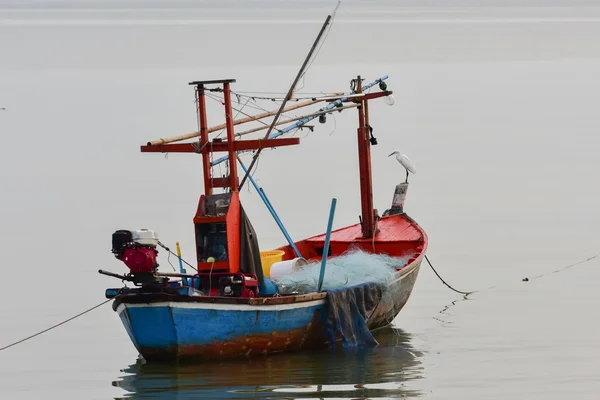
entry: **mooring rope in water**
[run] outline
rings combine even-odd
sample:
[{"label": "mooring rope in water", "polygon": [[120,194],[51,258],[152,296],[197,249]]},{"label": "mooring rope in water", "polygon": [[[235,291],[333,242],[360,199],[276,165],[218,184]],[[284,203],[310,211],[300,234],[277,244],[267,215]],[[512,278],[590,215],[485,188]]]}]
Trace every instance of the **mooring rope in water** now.
[{"label": "mooring rope in water", "polygon": [[456,292],[464,295],[467,296],[470,294],[474,293],[477,291],[472,291],[468,292],[460,291],[454,288],[444,281],[444,280],[438,273],[435,269],[432,264],[429,260],[426,254],[425,257],[425,258],[429,265],[436,275],[447,287]]},{"label": "mooring rope in water", "polygon": [[[521,279],[523,282],[527,282],[531,280],[542,278],[551,274],[555,274],[574,267],[588,262],[600,257],[600,253],[595,255],[571,264],[565,266],[549,272],[537,275],[530,278],[526,277]],[[434,268],[426,255],[425,254],[425,258],[430,266],[434,272],[443,283],[451,289],[456,292],[461,294],[468,295],[478,291],[465,292],[457,290],[452,287],[444,281]],[[492,289],[497,287],[497,285],[493,285],[485,289]]]},{"label": "mooring rope in water", "polygon": [[524,281],[528,281],[541,278],[551,274],[562,272],[562,271],[576,266],[582,264],[586,263],[600,256],[600,254],[596,254],[596,255],[569,265],[560,268],[549,272],[528,278],[526,277],[521,280]]},{"label": "mooring rope in water", "polygon": [[[0,348],[0,351],[4,350],[33,338],[51,330],[58,327],[87,313],[115,299],[111,298],[100,303],[74,316],[52,326],[34,334],[6,346]],[[117,296],[119,295],[121,291],[117,292]]]},{"label": "mooring rope in water", "polygon": [[[559,273],[563,271],[574,267],[583,264],[600,257],[600,253],[595,255],[587,258],[546,273],[540,274],[527,279],[527,277],[520,279],[524,282],[528,282],[531,280],[542,278],[551,274]],[[468,300],[467,297],[470,294],[478,291],[468,292],[462,292],[455,289],[449,286],[440,276],[435,270],[432,265],[427,258],[427,256],[425,256],[429,264],[439,278],[449,287],[453,290],[457,292],[466,295],[462,299],[453,301],[452,303],[445,306],[438,314],[444,314],[447,310],[453,306],[455,306],[458,301]],[[499,287],[496,285],[492,285],[483,290],[493,289]],[[436,317],[432,317],[441,322],[445,323],[448,321],[444,321]]]},{"label": "mooring rope in water", "polygon": [[[520,280],[524,282],[529,282],[530,280],[542,278],[551,274],[555,274],[574,267],[578,265],[584,264],[596,258],[600,257],[600,254],[596,254],[595,256],[589,257],[584,260],[577,261],[576,263],[570,264],[565,266],[546,273],[537,275],[530,278],[526,277]],[[468,300],[466,295],[461,299],[453,301],[452,304],[447,304],[443,309],[438,312],[438,314],[443,314],[460,301]],[[498,287],[498,285],[492,285],[482,290],[487,290],[494,289]],[[449,323],[436,317],[435,317],[432,318],[444,323]],[[468,292],[471,293],[476,293],[474,292]],[[429,260],[426,261],[429,262]]]}]

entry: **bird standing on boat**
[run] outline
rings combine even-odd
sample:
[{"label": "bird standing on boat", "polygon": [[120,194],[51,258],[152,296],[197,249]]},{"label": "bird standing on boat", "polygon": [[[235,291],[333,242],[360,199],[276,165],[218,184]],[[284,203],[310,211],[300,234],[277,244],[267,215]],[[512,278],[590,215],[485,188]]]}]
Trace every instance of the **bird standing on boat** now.
[{"label": "bird standing on boat", "polygon": [[408,179],[409,173],[416,174],[416,168],[413,163],[406,155],[402,154],[397,150],[396,150],[387,157],[389,157],[393,155],[396,155],[396,159],[406,170],[406,176],[405,183],[408,183]]}]

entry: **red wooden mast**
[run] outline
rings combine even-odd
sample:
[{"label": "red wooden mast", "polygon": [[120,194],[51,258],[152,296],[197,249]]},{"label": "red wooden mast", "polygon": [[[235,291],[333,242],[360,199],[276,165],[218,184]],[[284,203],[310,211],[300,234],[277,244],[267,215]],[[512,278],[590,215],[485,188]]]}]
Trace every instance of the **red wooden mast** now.
[{"label": "red wooden mast", "polygon": [[[226,224],[226,232],[221,229],[215,235],[227,235],[227,258],[218,259],[212,263],[198,253],[198,271],[228,271],[235,274],[240,268],[240,217],[239,182],[237,170],[237,151],[251,150],[299,144],[299,138],[262,139],[254,140],[235,140],[234,124],[232,112],[230,84],[236,81],[232,79],[223,80],[196,81],[189,84],[195,86],[200,130],[198,140],[185,143],[167,143],[149,144],[141,147],[141,152],[167,152],[201,154],[204,180],[204,194],[200,199],[194,221],[196,227],[197,247],[204,248],[201,242],[208,233],[201,231],[206,227]],[[361,200],[362,238],[372,238],[375,234],[375,218],[373,204],[371,162],[370,147],[371,143],[368,109],[368,100],[392,94],[388,91],[366,94],[362,93],[362,80],[359,75],[355,82],[355,91],[357,95],[353,100],[359,104],[358,109],[359,119],[357,133]],[[213,84],[222,85],[217,90],[223,92],[225,113],[226,141],[219,138],[209,139],[206,104],[206,89],[206,85]],[[213,177],[211,171],[211,153],[226,152],[229,165],[229,176]],[[225,214],[211,214],[206,207],[209,202],[221,201],[226,196],[229,205]],[[225,188],[225,194],[214,194],[214,188]]]},{"label": "red wooden mast", "polygon": [[206,106],[205,89],[204,84],[197,84],[196,91],[196,96],[198,109],[198,113],[200,133],[200,139],[199,144],[202,151],[202,160],[205,191],[203,192],[207,195],[212,195],[211,174],[209,150],[206,145],[208,142],[208,128],[206,110]]},{"label": "red wooden mast", "polygon": [[[200,132],[199,141],[183,143],[147,145],[141,146],[141,152],[178,153],[197,153],[202,155],[202,161],[204,181],[204,195],[212,195],[214,188],[229,188],[231,192],[237,192],[239,183],[237,171],[237,162],[236,151],[253,150],[299,144],[299,138],[290,138],[257,140],[235,140],[235,136],[231,102],[231,92],[230,85],[236,79],[224,79],[222,80],[196,81],[189,83],[196,86],[196,95],[198,106],[198,113]],[[224,99],[227,138],[226,142],[220,139],[209,140],[206,107],[205,86],[210,84],[222,84]],[[210,159],[210,153],[223,152],[228,152],[229,177],[212,177]]]},{"label": "red wooden mast", "polygon": [[[370,146],[370,139],[368,112],[368,101],[367,96],[362,96],[360,100],[362,104],[358,108],[359,126],[357,130],[360,183],[362,219],[362,238],[371,238],[376,234],[374,225],[375,223],[373,204],[371,163]],[[362,78],[358,76],[356,82],[356,93],[362,93]]]},{"label": "red wooden mast", "polygon": [[[234,124],[232,112],[230,83],[236,82],[233,78],[224,80],[196,81],[189,84],[196,86],[196,94],[200,132],[198,141],[172,144],[149,144],[141,147],[141,152],[157,152],[194,153],[202,155],[202,160],[204,183],[204,193],[200,198],[197,211],[193,220],[195,224],[199,273],[211,272],[208,279],[217,279],[211,276],[213,272],[226,273],[239,273],[241,266],[240,241],[241,207],[239,197],[239,182],[237,170],[237,151],[250,150],[299,144],[299,138],[268,139],[262,140],[235,140]],[[221,90],[224,96],[226,141],[216,138],[211,141],[208,136],[207,116],[205,90],[208,84],[222,84]],[[211,153],[224,152],[228,153],[229,176],[221,177],[213,177],[211,171]],[[212,209],[219,200],[227,203],[224,214]],[[211,252],[220,246],[224,244],[226,251],[219,254],[205,254],[207,247]],[[214,188],[225,188],[225,194],[214,194]],[[217,287],[217,281],[208,287]],[[212,206],[208,207],[209,202]]]}]

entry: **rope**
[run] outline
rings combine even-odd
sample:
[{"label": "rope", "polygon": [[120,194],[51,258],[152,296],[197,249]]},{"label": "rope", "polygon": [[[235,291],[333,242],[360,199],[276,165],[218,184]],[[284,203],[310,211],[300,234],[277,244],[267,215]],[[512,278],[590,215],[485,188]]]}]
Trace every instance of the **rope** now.
[{"label": "rope", "polygon": [[[158,244],[160,246],[171,254],[179,258],[176,254],[172,252],[169,248],[159,241]],[[196,271],[199,271],[195,267],[186,261],[182,258],[181,261]]]},{"label": "rope", "polygon": [[[267,112],[271,111],[263,107],[258,104],[259,103],[255,101],[255,98],[252,98],[253,102],[253,104],[257,107],[253,107],[249,106],[249,107],[262,111]],[[281,118],[285,118],[291,121],[293,119],[282,113],[280,116]],[[272,99],[273,102],[277,103],[281,103],[284,99],[279,99],[281,100],[276,99]],[[284,111],[287,112],[289,111]]]},{"label": "rope", "polygon": [[[255,122],[259,122],[267,127],[270,127],[270,125],[261,119],[255,117],[255,116],[246,113],[241,110],[245,107],[252,108],[257,110],[264,111],[269,111],[264,108],[259,106],[255,103],[258,107],[253,107],[246,104],[240,109],[238,109],[232,106],[232,110],[236,111],[239,113],[233,118],[237,118],[237,115],[241,114],[247,117],[252,118]],[[207,94],[206,96],[211,99],[218,103],[223,104],[224,100],[219,97],[213,96]],[[291,121],[292,118],[285,115],[280,116]],[[225,130],[223,129],[217,137]],[[279,132],[281,130],[275,129]]]},{"label": "rope", "polygon": [[[548,275],[561,272],[574,267],[588,262],[600,257],[600,253],[595,255],[587,258],[552,271],[534,276],[530,278],[526,277],[521,280],[527,282],[531,280],[542,278]],[[425,257],[429,265],[440,280],[447,286],[454,291],[461,294],[468,295],[478,291],[465,292],[457,290],[452,287],[444,281],[434,268],[426,254]],[[498,286],[494,285],[487,288],[488,289],[492,289]]]},{"label": "rope", "polygon": [[378,222],[380,218],[378,217],[376,217],[374,223],[374,230],[372,238],[372,246],[374,254],[376,252],[375,247],[375,238],[377,234],[377,230]]},{"label": "rope", "polygon": [[[248,99],[244,105],[238,110],[236,110],[237,112],[235,116],[232,118],[235,120],[246,106],[247,106],[250,99]],[[216,136],[216,138],[220,137],[226,130],[226,128],[223,128]],[[233,110],[233,107],[232,108]]]},{"label": "rope", "polygon": [[[279,102],[285,100],[285,97],[275,97],[255,96],[242,94],[240,94],[244,92],[235,92],[231,91],[238,96],[246,98],[249,98],[253,100],[268,100],[274,102]],[[310,100],[316,99],[319,97],[317,96],[309,96],[299,97],[295,96],[295,97],[290,98],[289,101]],[[318,95],[322,95],[324,93],[318,93]]]},{"label": "rope", "polygon": [[[250,118],[254,118],[255,121],[263,124],[267,126],[269,126],[270,125],[260,119],[256,118],[252,115],[246,113],[241,110],[243,109],[238,109],[232,106],[232,110],[238,112],[238,116],[241,113],[243,115]],[[224,100],[219,97],[213,96],[212,96],[208,94],[206,96],[216,102],[223,104]],[[253,107],[247,106],[251,109]]]},{"label": "rope", "polygon": [[[113,297],[96,305],[76,315],[61,322],[50,327],[18,341],[8,345],[1,348],[0,347],[0,351],[4,350],[33,338],[51,330],[58,327],[87,313],[113,300]],[[122,290],[122,289],[117,293],[117,297]]]},{"label": "rope", "polygon": [[[522,279],[523,282],[527,282],[531,280],[542,278],[548,275],[561,272],[567,269],[583,264],[600,257],[600,253],[590,257],[549,272],[542,274],[529,278],[526,277]],[[451,289],[466,296],[463,299],[452,301],[452,303],[445,306],[438,314],[444,314],[447,310],[456,305],[457,302],[467,300],[468,294],[475,293],[475,291],[466,293],[458,291],[452,288]],[[483,290],[488,290],[493,289],[499,287],[496,285],[492,285]],[[429,264],[436,274],[441,279],[427,258],[427,256],[425,256]],[[433,318],[441,322],[445,323],[447,322],[435,317]],[[442,280],[448,287],[449,286]]]},{"label": "rope", "polygon": [[[254,91],[236,91],[233,93],[242,94],[250,94],[248,95],[257,94],[268,94],[281,95],[285,95],[288,93],[286,92],[274,92]],[[323,95],[323,92],[302,92],[302,94],[309,95]],[[271,99],[271,97],[267,97],[266,99]],[[311,98],[315,96],[310,96],[312,97],[308,97],[306,98]],[[281,97],[282,100],[285,97]]]},{"label": "rope", "polygon": [[172,268],[175,273],[176,271],[176,270],[175,266],[171,263],[170,259],[171,253],[169,253],[167,259],[168,262]]},{"label": "rope", "polygon": [[475,293],[475,291],[466,292],[460,291],[454,288],[444,281],[444,280],[438,273],[435,269],[432,264],[429,260],[426,254],[425,257],[425,258],[431,268],[440,280],[449,288],[454,291],[458,293],[463,294],[467,296],[470,294]]},{"label": "rope", "polygon": [[333,135],[333,132],[334,134],[337,128],[337,121],[335,115],[335,113],[331,113],[332,118],[333,116],[334,123],[334,127],[332,131],[329,135],[329,136]]},{"label": "rope", "polygon": [[522,281],[527,281],[541,278],[550,274],[558,273],[562,271],[576,266],[590,261],[600,256],[600,254],[598,254],[583,260],[581,260],[575,263],[560,268],[547,273],[538,275],[530,278],[523,278]]}]

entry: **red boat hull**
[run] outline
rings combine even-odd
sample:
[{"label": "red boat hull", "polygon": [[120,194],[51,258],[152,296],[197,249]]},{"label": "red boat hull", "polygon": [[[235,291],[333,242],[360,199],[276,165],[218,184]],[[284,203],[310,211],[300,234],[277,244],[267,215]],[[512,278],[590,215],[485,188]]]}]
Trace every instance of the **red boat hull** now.
[{"label": "red boat hull", "polygon": [[[405,214],[396,214],[398,215],[385,216],[378,220],[376,225],[377,231],[375,237],[366,239],[362,238],[361,223],[342,228],[331,232],[329,253],[328,257],[340,256],[349,250],[355,249],[374,254],[384,254],[394,257],[403,257],[410,256],[407,265],[414,261],[426,252],[428,240],[425,231],[411,218]],[[325,242],[325,233],[295,243],[302,255],[309,261],[321,260]],[[278,249],[285,251],[284,260],[292,259],[297,256],[289,245]]]}]

